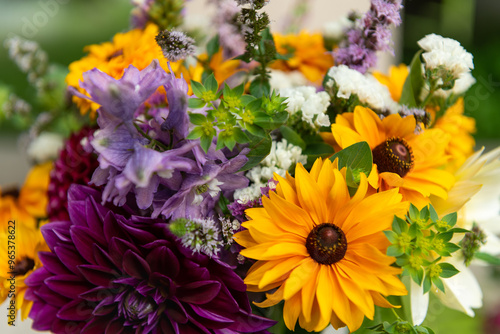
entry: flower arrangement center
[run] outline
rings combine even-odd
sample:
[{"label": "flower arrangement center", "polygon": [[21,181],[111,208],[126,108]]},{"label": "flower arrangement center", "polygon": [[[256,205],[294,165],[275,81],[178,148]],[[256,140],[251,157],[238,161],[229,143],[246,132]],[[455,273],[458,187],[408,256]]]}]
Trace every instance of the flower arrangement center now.
[{"label": "flower arrangement center", "polygon": [[400,177],[404,177],[412,168],[414,163],[414,156],[411,148],[404,139],[397,137],[392,137],[380,144],[372,150],[373,156],[373,162],[377,165],[379,173],[388,172],[397,173]]},{"label": "flower arrangement center", "polygon": [[329,223],[325,223],[315,226],[308,236],[306,242],[306,247],[308,252],[315,261],[321,264],[329,265],[340,261],[345,255],[347,248],[347,241],[344,232],[336,225]]}]

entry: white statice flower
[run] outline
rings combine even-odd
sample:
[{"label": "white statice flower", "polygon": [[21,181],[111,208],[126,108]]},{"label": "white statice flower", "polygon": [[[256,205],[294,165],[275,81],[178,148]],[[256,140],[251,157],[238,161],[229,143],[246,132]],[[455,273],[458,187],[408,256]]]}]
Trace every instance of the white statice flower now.
[{"label": "white statice flower", "polygon": [[342,16],[337,20],[328,22],[324,24],[322,29],[324,37],[328,39],[337,40],[341,40],[344,36],[346,31],[350,29],[354,26],[354,21],[350,20],[347,16]]},{"label": "white statice flower", "polygon": [[299,71],[294,71],[286,72],[279,70],[271,69],[269,75],[270,73],[270,85],[273,90],[281,90],[281,89],[297,87],[306,85],[308,82],[307,78]]},{"label": "white statice flower", "polygon": [[330,126],[329,118],[326,114],[327,109],[330,104],[330,99],[328,93],[324,92],[317,92],[315,87],[309,86],[302,86],[294,88],[286,88],[280,90],[280,97],[287,97],[286,104],[287,102],[287,110],[291,116],[292,115],[302,111],[301,120],[310,125],[313,129],[317,129],[323,126]]},{"label": "white statice flower", "polygon": [[343,99],[349,99],[353,95],[357,96],[360,102],[367,105],[372,109],[379,111],[387,111],[392,114],[397,113],[399,109],[399,105],[393,100],[387,87],[382,84],[370,74],[363,74],[344,65],[340,65],[331,67],[327,75],[328,79],[326,83],[326,88],[333,91],[335,97]]},{"label": "white statice flower", "polygon": [[251,183],[248,187],[236,190],[234,194],[234,199],[240,203],[244,204],[259,198],[262,196],[261,188],[270,187],[268,188],[273,188],[274,184],[270,185],[269,180],[272,179],[275,173],[283,177],[285,177],[288,170],[297,163],[307,164],[307,156],[302,155],[302,149],[299,147],[287,142],[284,138],[279,142],[273,141],[270,152],[266,158],[258,165],[248,171],[245,175],[250,181]]},{"label": "white statice flower", "polygon": [[64,140],[62,136],[56,133],[47,132],[43,132],[32,141],[29,145],[27,151],[28,157],[35,162],[39,164],[45,162],[56,159],[58,155],[64,144]]},{"label": "white statice flower", "polygon": [[[452,94],[456,96],[463,95],[470,87],[476,83],[476,80],[469,71],[461,75],[455,82],[453,88],[448,90],[439,89],[433,94],[439,97],[446,99]],[[424,97],[428,94],[428,86]]]},{"label": "white statice flower", "polygon": [[417,42],[424,51],[427,51],[422,54],[424,60],[426,69],[431,70],[437,69],[439,70],[443,69],[452,74],[455,79],[458,79],[463,73],[470,72],[470,70],[474,68],[473,61],[473,56],[462,47],[458,41],[435,34],[429,34]]},{"label": "white statice flower", "polygon": [[[475,222],[486,236],[486,243],[480,247],[480,251],[496,256],[500,253],[500,240],[498,236],[500,232],[500,147],[482,156],[483,148],[467,159],[463,165],[455,172],[456,182],[449,191],[447,200],[431,196],[431,202],[440,217],[453,212],[458,214],[457,227],[471,229]],[[483,295],[481,288],[471,269],[465,266],[461,250],[444,260],[455,266],[460,272],[453,277],[442,279],[445,289],[445,293],[438,290],[434,292],[443,304],[451,308],[465,313],[470,316],[474,316],[474,309],[481,308]],[[423,294],[423,288],[414,283],[411,287],[412,318],[415,324],[421,324],[426,316],[429,299],[429,294]]]}]

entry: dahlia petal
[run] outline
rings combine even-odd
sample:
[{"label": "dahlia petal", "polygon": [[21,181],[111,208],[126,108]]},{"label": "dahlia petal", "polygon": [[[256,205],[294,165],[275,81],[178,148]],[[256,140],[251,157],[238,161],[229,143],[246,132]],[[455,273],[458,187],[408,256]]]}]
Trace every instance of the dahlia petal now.
[{"label": "dahlia petal", "polygon": [[93,243],[92,247],[93,253],[95,259],[96,264],[102,267],[109,268],[118,269],[115,265],[111,258],[99,245]]},{"label": "dahlia petal", "polygon": [[39,252],[38,255],[45,269],[49,271],[53,274],[71,274],[71,272],[65,267],[54,253],[50,252]]},{"label": "dahlia petal", "polygon": [[225,317],[213,312],[211,312],[202,307],[195,305],[191,305],[191,307],[196,314],[202,318],[197,318],[198,321],[211,328],[221,328],[228,327],[228,325],[233,323],[233,320]]},{"label": "dahlia petal", "polygon": [[50,305],[44,305],[44,307],[36,307],[36,305],[32,309],[30,313],[30,317],[34,320],[32,326],[33,329],[40,331],[44,331],[51,330],[51,327],[54,322],[57,319],[56,316],[58,308],[54,307]]},{"label": "dahlia petal", "polygon": [[113,281],[119,276],[114,270],[99,266],[95,265],[79,265],[78,268],[82,274],[85,278],[87,280],[91,283],[97,286],[108,287],[113,287]]},{"label": "dahlia petal", "polygon": [[91,317],[93,308],[89,307],[89,305],[84,301],[80,299],[76,299],[68,303],[61,308],[57,313],[57,317],[63,320],[74,321],[86,321]]},{"label": "dahlia petal", "polygon": [[237,319],[241,319],[237,322],[232,322],[234,323],[227,328],[232,329],[239,333],[257,333],[266,329],[276,324],[276,321],[268,319],[264,317],[258,316],[251,313],[248,313],[240,309]]},{"label": "dahlia petal", "polygon": [[45,284],[53,291],[71,299],[76,299],[81,294],[91,289],[89,285],[81,279],[75,276],[67,275],[59,275],[50,277],[45,280]]},{"label": "dahlia petal", "polygon": [[60,243],[70,242],[71,240],[69,236],[69,226],[72,224],[69,222],[51,222],[51,223],[41,226],[40,230],[47,244],[51,250]]},{"label": "dahlia petal", "polygon": [[285,282],[284,299],[286,300],[290,298],[302,289],[303,287],[311,277],[316,270],[319,264],[309,257],[305,258],[301,264],[292,271],[289,277]]},{"label": "dahlia petal", "polygon": [[146,259],[150,265],[152,272],[163,272],[169,277],[176,277],[178,274],[180,269],[180,265],[178,260],[174,253],[170,249],[165,246],[161,246],[153,249],[148,255]]},{"label": "dahlia petal", "polygon": [[46,267],[41,267],[30,274],[24,281],[26,285],[31,286],[40,286],[44,283],[45,279],[53,275],[48,271]]},{"label": "dahlia petal", "polygon": [[106,328],[105,331],[106,334],[109,333],[109,334],[113,333],[120,334],[124,329],[123,324],[117,319],[115,319],[110,322],[109,323]]},{"label": "dahlia petal", "polygon": [[111,291],[107,288],[101,287],[99,286],[87,291],[87,292],[80,294],[79,297],[86,300],[90,302],[95,302],[100,301],[111,296],[113,296],[112,295]]},{"label": "dahlia petal", "polygon": [[149,265],[145,260],[136,253],[129,249],[124,253],[122,265],[125,272],[131,276],[135,278],[142,279],[147,279],[151,272]]},{"label": "dahlia petal", "polygon": [[208,303],[216,297],[220,290],[221,286],[220,282],[214,281],[205,281],[203,282],[197,282],[186,284],[178,288],[176,294],[179,299],[184,302],[192,304],[204,304]]},{"label": "dahlia petal", "polygon": [[86,324],[82,329],[79,334],[85,334],[102,333],[105,331],[108,324],[113,318],[110,316],[105,316],[101,317],[92,317]]},{"label": "dahlia petal", "polygon": [[61,245],[54,248],[54,252],[64,266],[70,270],[74,274],[79,276],[80,273],[77,267],[79,264],[84,263],[83,259],[76,250],[72,247],[64,245]]},{"label": "dahlia petal", "polygon": [[125,253],[129,250],[138,251],[135,245],[125,240],[119,238],[113,237],[112,236],[109,246],[109,254],[111,258],[117,267],[121,268],[122,266],[123,258]]},{"label": "dahlia petal", "polygon": [[[95,243],[100,244],[102,243],[98,240],[102,238],[97,237],[96,233],[94,233],[87,228],[78,226],[72,226],[70,230],[70,234],[73,242],[78,252],[88,263],[95,264],[93,248],[88,246]],[[104,243],[104,240],[101,241]]]},{"label": "dahlia petal", "polygon": [[45,285],[44,284],[39,287],[40,288],[35,291],[35,295],[43,300],[48,304],[57,307],[61,307],[70,301],[67,298],[55,293],[51,290]]}]

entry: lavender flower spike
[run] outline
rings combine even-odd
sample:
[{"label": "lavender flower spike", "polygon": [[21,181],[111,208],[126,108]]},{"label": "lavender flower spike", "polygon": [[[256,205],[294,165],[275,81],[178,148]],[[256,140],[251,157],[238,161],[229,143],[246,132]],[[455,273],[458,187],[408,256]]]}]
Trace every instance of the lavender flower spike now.
[{"label": "lavender flower spike", "polygon": [[347,40],[343,41],[338,49],[334,53],[335,62],[338,66],[343,64],[364,74],[370,68],[376,66],[376,51],[388,51],[392,52],[391,43],[391,36],[390,25],[398,26],[401,22],[400,14],[399,12],[402,7],[402,0],[372,0],[370,10],[361,18],[357,20],[353,28],[346,32]]},{"label": "lavender flower spike", "polygon": [[[171,233],[164,221],[134,216],[134,212],[126,205],[122,209],[105,207],[97,203],[102,195],[97,191],[84,186],[71,186],[68,195],[69,221],[51,222],[42,227],[42,233],[51,252],[39,252],[43,266],[31,274],[25,282],[28,286],[26,297],[34,302],[29,316],[33,319],[33,328],[37,330],[49,330],[54,333],[140,333],[147,334],[176,333],[208,333],[221,334],[252,333],[267,333],[266,329],[273,325],[274,321],[252,314],[243,280],[225,263],[183,247],[180,240]],[[126,215],[117,214],[118,210]]]}]

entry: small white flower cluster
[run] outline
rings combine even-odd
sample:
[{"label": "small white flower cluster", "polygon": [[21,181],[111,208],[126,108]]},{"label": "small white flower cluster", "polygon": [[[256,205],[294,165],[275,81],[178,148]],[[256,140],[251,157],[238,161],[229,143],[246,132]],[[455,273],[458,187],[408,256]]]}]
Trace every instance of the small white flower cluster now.
[{"label": "small white flower cluster", "polygon": [[261,197],[262,195],[261,188],[270,187],[272,190],[274,187],[274,182],[267,182],[273,178],[274,172],[285,178],[287,170],[295,164],[298,163],[307,164],[307,156],[302,155],[302,149],[299,147],[289,143],[284,138],[282,141],[278,142],[273,141],[270,153],[259,165],[251,169],[246,173],[246,177],[251,181],[251,185],[246,188],[236,190],[234,194],[235,200],[242,204],[247,203]]},{"label": "small white flower cluster", "polygon": [[42,76],[45,74],[48,66],[48,57],[46,52],[41,49],[39,44],[33,41],[24,39],[16,35],[14,35],[5,39],[4,45],[8,50],[9,56],[16,64],[22,72],[27,73],[29,82],[34,83]]},{"label": "small white flower cluster", "polygon": [[51,132],[43,132],[32,141],[29,145],[27,150],[27,154],[30,159],[37,163],[42,163],[56,159],[60,151],[64,145],[64,139],[60,134]]},{"label": "small white flower cluster", "polygon": [[181,241],[183,245],[193,251],[198,253],[202,252],[211,257],[217,254],[222,245],[219,236],[220,232],[213,218],[207,218],[205,219],[190,219],[186,221],[185,226],[186,232],[182,237]]},{"label": "small white flower cluster", "polygon": [[354,26],[354,21],[349,19],[348,16],[342,16],[337,20],[328,22],[324,24],[322,30],[323,30],[323,34],[326,38],[338,41],[342,39],[345,35],[346,31]]},{"label": "small white flower cluster", "polygon": [[468,52],[462,47],[458,41],[449,38],[445,38],[439,35],[434,34],[430,34],[418,41],[419,46],[426,51],[422,55],[425,62],[426,69],[444,69],[450,72],[456,80],[464,74],[470,72],[470,70],[474,68],[472,54]]},{"label": "small white flower cluster", "polygon": [[348,100],[352,95],[356,95],[361,103],[368,105],[369,107],[378,111],[387,111],[392,114],[397,113],[399,109],[399,105],[392,99],[388,88],[379,82],[370,74],[363,74],[344,65],[331,67],[327,75],[329,79],[326,83],[326,88],[337,92],[335,97]]},{"label": "small white flower cluster", "polygon": [[286,72],[279,70],[271,69],[269,75],[270,73],[270,85],[272,89],[277,90],[307,85],[308,81],[307,78],[299,71]]},{"label": "small white flower cluster", "polygon": [[221,216],[219,216],[219,221],[221,222],[222,230],[222,234],[227,245],[231,245],[233,242],[233,235],[237,232],[238,232],[241,226],[241,225],[238,220],[234,219],[235,220],[230,220],[229,218]]},{"label": "small white flower cluster", "polygon": [[326,111],[330,103],[330,98],[327,92],[316,92],[316,88],[311,86],[300,86],[302,87],[280,89],[280,96],[289,98],[285,101],[288,104],[286,109],[291,116],[301,111],[301,120],[310,125],[313,129],[317,129],[323,126],[330,127],[330,121]]}]

